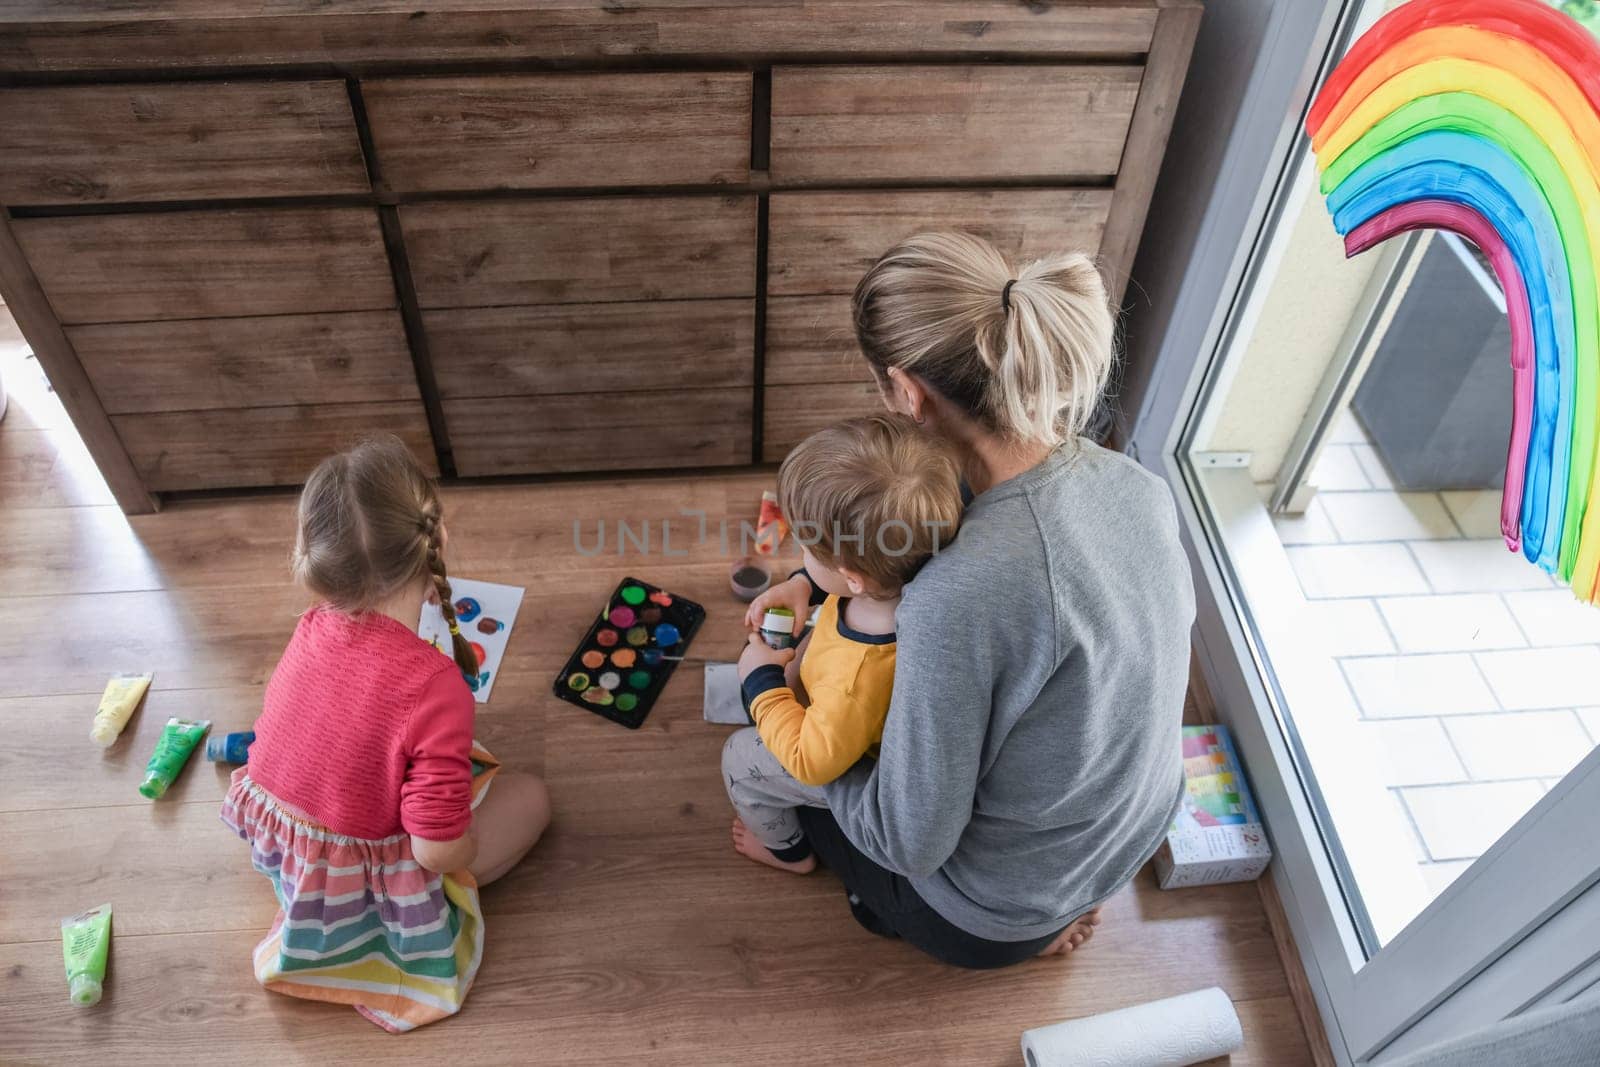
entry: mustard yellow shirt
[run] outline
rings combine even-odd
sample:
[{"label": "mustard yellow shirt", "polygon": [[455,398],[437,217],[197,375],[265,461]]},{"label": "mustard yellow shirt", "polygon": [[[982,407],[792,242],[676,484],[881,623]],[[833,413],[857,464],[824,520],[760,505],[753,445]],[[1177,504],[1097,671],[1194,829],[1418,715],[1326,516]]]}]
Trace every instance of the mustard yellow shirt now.
[{"label": "mustard yellow shirt", "polygon": [[810,704],[802,707],[791,689],[763,667],[748,680],[765,687],[750,699],[750,709],[763,742],[782,766],[799,782],[816,787],[835,780],[867,753],[875,755],[892,695],[896,655],[895,634],[871,635],[852,630],[843,623],[841,598],[830,595],[823,604],[799,670]]}]

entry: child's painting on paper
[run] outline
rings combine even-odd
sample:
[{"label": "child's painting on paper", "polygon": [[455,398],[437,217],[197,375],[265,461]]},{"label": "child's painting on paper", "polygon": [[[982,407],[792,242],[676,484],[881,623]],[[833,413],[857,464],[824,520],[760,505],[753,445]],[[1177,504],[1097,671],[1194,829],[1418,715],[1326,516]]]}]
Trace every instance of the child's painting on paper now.
[{"label": "child's painting on paper", "polygon": [[[458,626],[477,654],[481,672],[476,680],[468,680],[477,703],[486,703],[499,672],[508,640],[524,594],[524,588],[467,579],[454,579],[451,583]],[[451,640],[447,624],[439,607],[434,604],[424,604],[417,632],[447,655],[451,654]]]}]

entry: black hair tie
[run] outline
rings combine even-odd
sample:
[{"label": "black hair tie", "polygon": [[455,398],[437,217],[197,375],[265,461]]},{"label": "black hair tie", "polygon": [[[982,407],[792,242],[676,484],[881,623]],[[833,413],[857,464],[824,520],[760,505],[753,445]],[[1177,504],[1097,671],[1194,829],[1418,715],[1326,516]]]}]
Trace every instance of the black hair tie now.
[{"label": "black hair tie", "polygon": [[1002,305],[1003,311],[1008,312],[1011,310],[1010,294],[1011,289],[1016,283],[1018,279],[1011,279],[1006,282],[1002,290]]}]

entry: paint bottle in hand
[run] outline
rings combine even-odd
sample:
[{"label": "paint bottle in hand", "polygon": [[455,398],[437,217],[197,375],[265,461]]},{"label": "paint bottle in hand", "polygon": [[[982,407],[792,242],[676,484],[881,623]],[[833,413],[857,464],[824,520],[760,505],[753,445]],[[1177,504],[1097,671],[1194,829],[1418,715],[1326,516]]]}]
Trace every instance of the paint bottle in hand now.
[{"label": "paint bottle in hand", "polygon": [[773,607],[766,611],[759,632],[764,642],[773,649],[792,649],[797,643],[794,634],[794,614],[792,610],[784,607]]}]

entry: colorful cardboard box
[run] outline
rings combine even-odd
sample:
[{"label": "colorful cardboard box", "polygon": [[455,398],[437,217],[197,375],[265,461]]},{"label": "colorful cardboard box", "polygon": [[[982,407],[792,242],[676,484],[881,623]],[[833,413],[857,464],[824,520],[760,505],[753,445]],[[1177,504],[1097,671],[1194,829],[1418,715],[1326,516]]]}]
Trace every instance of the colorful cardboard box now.
[{"label": "colorful cardboard box", "polygon": [[1182,806],[1153,862],[1161,889],[1253,880],[1265,870],[1271,858],[1270,847],[1247,785],[1230,735],[1223,725],[1184,726],[1182,730],[1185,788]]}]

